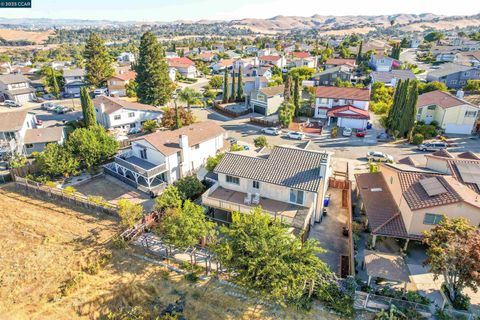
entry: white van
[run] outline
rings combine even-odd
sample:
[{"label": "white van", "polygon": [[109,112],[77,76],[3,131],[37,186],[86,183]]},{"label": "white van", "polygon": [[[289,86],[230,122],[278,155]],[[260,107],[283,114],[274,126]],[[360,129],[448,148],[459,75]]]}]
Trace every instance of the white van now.
[{"label": "white van", "polygon": [[94,90],[94,97],[100,96],[104,96],[108,95],[108,89],[106,88],[99,88]]}]

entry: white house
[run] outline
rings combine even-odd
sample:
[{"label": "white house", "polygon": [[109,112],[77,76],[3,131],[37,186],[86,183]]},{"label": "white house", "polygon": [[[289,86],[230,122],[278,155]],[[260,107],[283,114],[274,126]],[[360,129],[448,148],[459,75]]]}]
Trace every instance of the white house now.
[{"label": "white house", "polygon": [[163,113],[160,109],[153,106],[124,100],[119,98],[103,96],[98,96],[93,101],[96,113],[96,118],[98,123],[107,129],[112,129],[121,128],[125,129],[134,128],[141,128],[142,124],[148,120],[160,120],[163,114]]},{"label": "white house", "polygon": [[267,116],[277,113],[279,108],[284,101],[284,85],[278,85],[280,86],[265,87],[261,87],[255,90],[252,90],[250,94],[246,99],[246,105],[250,107],[252,110],[254,112]]},{"label": "white house", "polygon": [[376,54],[372,53],[370,58],[369,65],[373,70],[378,71],[386,72],[387,71],[391,71],[395,63],[395,59],[392,58],[384,55],[385,54]]},{"label": "white house", "polygon": [[316,97],[314,117],[319,118],[328,119],[326,124],[336,123],[337,126],[361,129],[365,128],[369,119],[368,109],[370,97],[370,89],[354,88],[348,88],[329,86],[320,86],[316,88]]},{"label": "white house", "polygon": [[288,146],[275,146],[269,155],[253,156],[237,153],[226,153],[217,166],[214,171],[218,176],[218,182],[203,194],[202,199],[203,204],[214,209],[213,219],[228,220],[228,212],[235,211],[242,213],[249,213],[254,207],[260,207],[266,212],[293,227],[298,235],[304,230],[308,233],[309,226],[321,221],[324,197],[328,186],[328,180],[331,174],[331,153],[307,150]]},{"label": "white house", "polygon": [[130,63],[130,64],[135,62],[135,56],[133,53],[129,52],[123,52],[117,57],[117,61],[121,63]]},{"label": "white house", "polygon": [[24,154],[25,135],[29,129],[35,129],[38,122],[35,115],[23,110],[21,111],[5,112],[0,114],[0,156],[7,155]]},{"label": "white house", "polygon": [[311,56],[309,52],[290,52],[288,56],[288,65],[291,67],[305,67],[314,68],[315,66],[315,60],[316,58]]},{"label": "white house", "polygon": [[118,178],[127,183],[145,191],[155,194],[160,193],[166,185],[174,182],[181,178],[192,174],[205,164],[207,158],[215,155],[224,148],[224,143],[226,136],[225,130],[213,121],[206,121],[193,124],[176,130],[166,131],[160,131],[143,136],[134,141],[130,149],[115,157],[115,161],[105,166],[105,172]]},{"label": "white house", "polygon": [[271,65],[275,66],[279,68],[283,68],[286,67],[286,60],[284,56],[276,55],[265,55],[259,57],[259,64],[262,66],[266,66]]},{"label": "white house", "polygon": [[183,77],[190,78],[196,78],[198,74],[196,67],[194,62],[188,58],[184,57],[179,57],[181,58],[173,58],[167,59],[167,61],[169,69],[175,68]]},{"label": "white house", "polygon": [[30,82],[27,78],[22,75],[18,74],[6,74],[4,75],[0,75],[0,97],[4,100],[13,100],[21,104],[26,102],[31,101],[35,98],[35,89],[30,86]]}]

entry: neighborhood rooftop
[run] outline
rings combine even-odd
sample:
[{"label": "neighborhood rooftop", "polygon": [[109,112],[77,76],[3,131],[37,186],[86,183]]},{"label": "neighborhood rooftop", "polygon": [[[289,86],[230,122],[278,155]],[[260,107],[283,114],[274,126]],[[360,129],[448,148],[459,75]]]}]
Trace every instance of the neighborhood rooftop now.
[{"label": "neighborhood rooftop", "polygon": [[25,76],[18,74],[2,74],[4,75],[0,75],[0,83],[7,84],[24,83],[29,81]]},{"label": "neighborhood rooftop", "polygon": [[118,110],[125,108],[125,109],[140,110],[162,112],[160,109],[153,106],[134,102],[127,101],[119,98],[103,96],[99,96],[92,101],[96,107],[100,106],[103,104],[105,113],[110,114]]},{"label": "neighborhood rooftop", "polygon": [[366,101],[370,101],[370,92],[368,89],[358,88],[334,87],[332,86],[320,86],[316,88],[316,96],[322,98],[344,99],[348,99]]},{"label": "neighborhood rooftop", "polygon": [[25,119],[27,115],[27,111],[21,110],[23,111],[5,112],[0,113],[0,132],[12,132],[17,131],[21,129],[24,123]]},{"label": "neighborhood rooftop", "polygon": [[417,105],[417,107],[427,106],[432,105],[436,105],[443,108],[448,108],[468,104],[466,105],[476,106],[468,102],[461,99],[447,92],[436,90],[419,95]]},{"label": "neighborhood rooftop", "polygon": [[63,135],[63,127],[60,126],[56,127],[52,127],[33,129],[27,130],[25,136],[25,143],[30,144],[40,143],[44,143],[60,141]]}]

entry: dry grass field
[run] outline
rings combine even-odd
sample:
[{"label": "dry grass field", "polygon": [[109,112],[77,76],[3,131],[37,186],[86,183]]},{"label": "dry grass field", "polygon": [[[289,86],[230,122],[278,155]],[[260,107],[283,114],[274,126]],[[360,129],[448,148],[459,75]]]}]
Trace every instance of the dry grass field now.
[{"label": "dry grass field", "polygon": [[8,41],[14,41],[23,40],[30,41],[37,44],[40,44],[47,40],[49,36],[54,34],[53,30],[44,31],[40,32],[30,31],[18,30],[4,29],[0,29],[0,37]]},{"label": "dry grass field", "polygon": [[317,311],[309,314],[300,314],[295,310],[278,311],[264,310],[260,307],[255,308],[251,299],[241,299],[231,295],[232,289],[219,284],[215,281],[190,283],[183,276],[168,271],[163,267],[141,259],[134,253],[142,253],[132,248],[113,250],[109,241],[118,230],[116,221],[108,217],[82,213],[12,192],[14,187],[8,186],[0,190],[0,265],[0,319],[96,319],[104,317],[109,311],[128,306],[139,305],[145,307],[157,306],[161,310],[184,295],[186,303],[184,315],[189,319],[338,319],[330,314]]}]

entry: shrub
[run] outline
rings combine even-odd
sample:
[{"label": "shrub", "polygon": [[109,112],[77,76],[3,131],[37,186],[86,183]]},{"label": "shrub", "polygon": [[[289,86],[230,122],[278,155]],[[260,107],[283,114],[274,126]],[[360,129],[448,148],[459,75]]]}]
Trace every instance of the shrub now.
[{"label": "shrub", "polygon": [[435,136],[436,136],[437,132],[436,126],[435,126],[431,124],[429,125],[416,125],[413,131],[414,134],[419,133],[423,135],[425,137],[423,138],[429,139]]},{"label": "shrub", "polygon": [[464,294],[458,294],[456,299],[453,302],[452,300],[452,305],[455,309],[462,310],[468,310],[470,305],[470,297]]},{"label": "shrub", "polygon": [[133,227],[138,220],[142,218],[143,214],[143,209],[142,205],[134,203],[127,199],[121,199],[117,202],[118,208],[118,214],[121,219],[121,223],[124,227],[129,228]]},{"label": "shrub", "polygon": [[150,133],[156,131],[156,130],[159,126],[157,121],[153,120],[146,120],[143,124],[143,128],[145,131]]},{"label": "shrub", "polygon": [[424,136],[422,134],[418,133],[414,135],[412,139],[412,144],[417,145],[418,145],[422,144],[424,140]]},{"label": "shrub", "polygon": [[259,148],[262,147],[268,147],[268,142],[266,137],[264,136],[259,136],[254,139],[254,143],[255,147]]},{"label": "shrub", "polygon": [[45,186],[52,188],[55,188],[57,185],[55,182],[51,181],[46,181]]},{"label": "shrub", "polygon": [[177,181],[176,186],[180,195],[181,199],[184,201],[188,199],[191,199],[199,194],[203,192],[204,188],[203,184],[199,181],[197,177],[192,175],[193,176],[187,176]]},{"label": "shrub", "polygon": [[64,188],[63,191],[65,194],[69,195],[73,195],[76,191],[76,189],[72,186],[68,186]]},{"label": "shrub", "polygon": [[386,103],[381,101],[379,102],[373,102],[370,104],[370,108],[374,113],[378,115],[382,114],[386,114],[389,110],[390,106]]},{"label": "shrub", "polygon": [[208,157],[207,160],[206,165],[206,169],[211,172],[213,171],[223,157],[224,155],[224,153],[220,153],[212,157]]},{"label": "shrub", "polygon": [[331,132],[331,136],[332,138],[336,138],[338,134],[338,129],[336,126],[332,128]]},{"label": "shrub", "polygon": [[244,150],[244,146],[238,145],[236,142],[234,145],[233,143],[230,147],[230,151],[233,152],[243,151]]},{"label": "shrub", "polygon": [[89,201],[95,204],[102,206],[103,206],[108,202],[101,196],[88,196],[88,201]]},{"label": "shrub", "polygon": [[185,274],[184,278],[190,282],[194,283],[198,282],[199,278],[200,277],[196,274],[192,272]]},{"label": "shrub", "polygon": [[114,249],[123,249],[127,247],[128,246],[128,242],[121,236],[119,235],[115,235],[111,240],[111,247]]},{"label": "shrub", "polygon": [[316,293],[318,299],[324,302],[328,307],[345,316],[349,317],[353,316],[353,308],[355,289],[357,285],[354,278],[350,277],[345,279],[340,280],[332,279],[328,280],[324,285],[320,286]]}]

